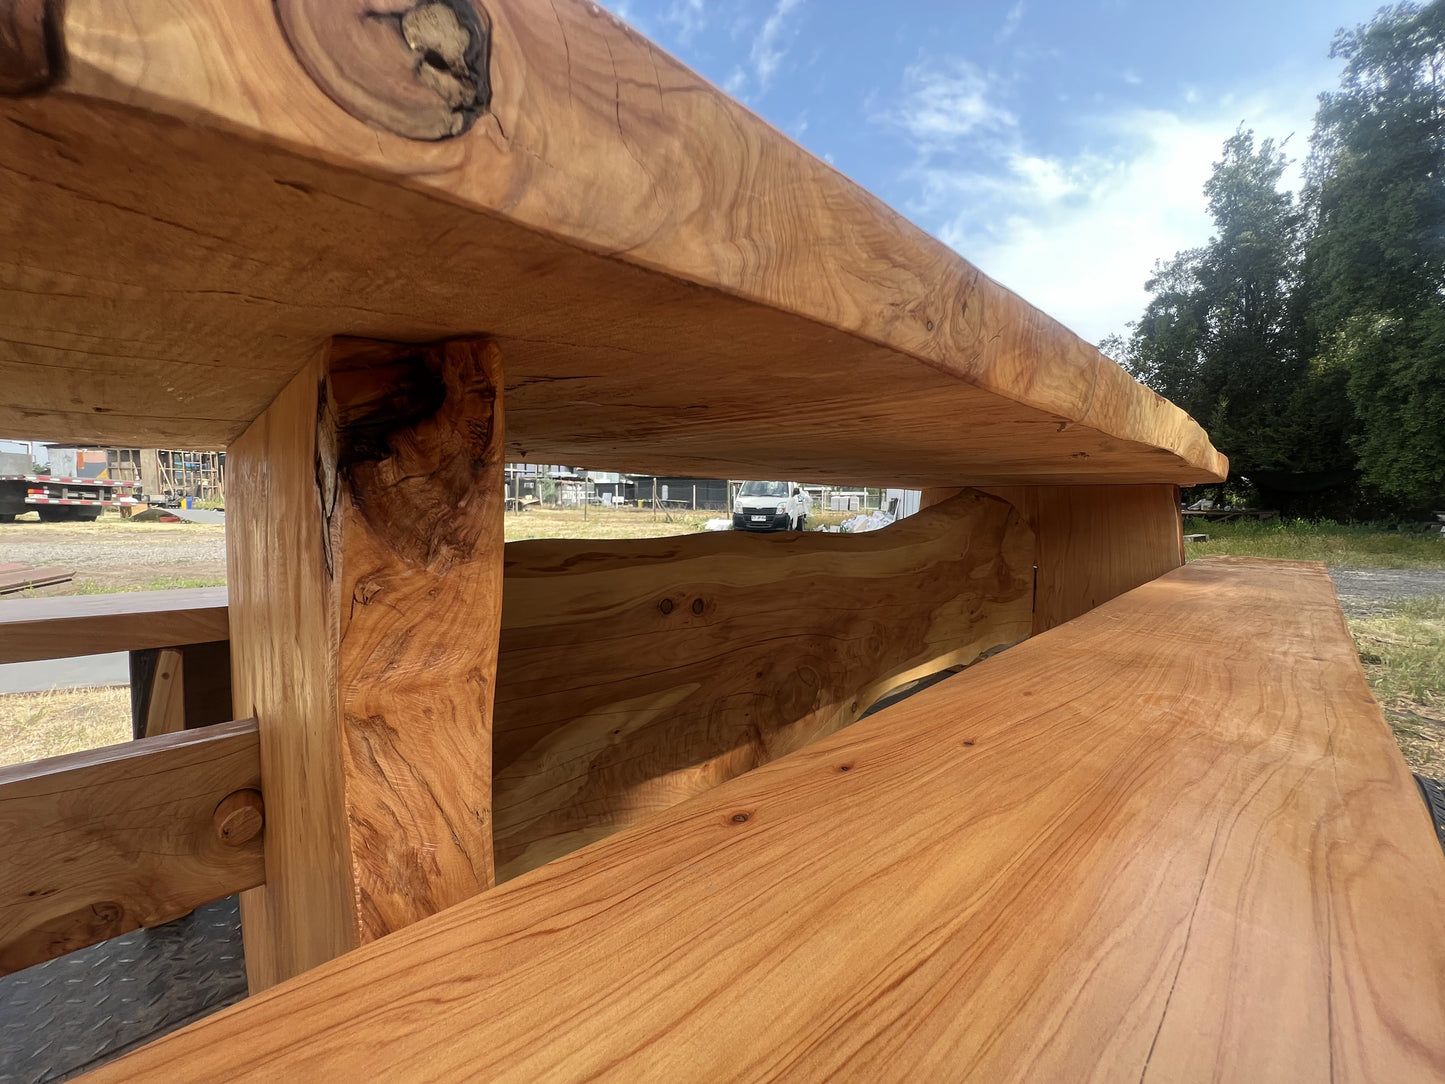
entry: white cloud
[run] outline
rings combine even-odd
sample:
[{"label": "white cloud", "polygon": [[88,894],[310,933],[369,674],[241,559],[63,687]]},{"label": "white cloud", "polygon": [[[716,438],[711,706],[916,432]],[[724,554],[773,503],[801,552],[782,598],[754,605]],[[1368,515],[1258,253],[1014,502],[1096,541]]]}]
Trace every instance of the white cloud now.
[{"label": "white cloud", "polygon": [[[948,175],[954,195],[982,196],[981,205],[941,222],[938,235],[995,278],[1093,342],[1139,317],[1149,297],[1143,287],[1156,261],[1207,241],[1212,227],[1202,190],[1225,141],[1244,117],[1261,139],[1308,131],[1313,99],[1304,94],[1292,109],[1260,100],[1250,108],[1219,109],[1211,115],[1189,117],[1158,110],[1133,110],[1096,122],[1102,137],[1111,137],[1116,149],[1106,154],[1085,153],[1065,160],[1016,154],[1009,158],[1007,172],[980,182],[960,174]],[[1285,182],[1297,188],[1299,162]],[[1290,145],[1299,158],[1298,139]]]},{"label": "white cloud", "polygon": [[[1314,108],[1317,79],[1265,92],[1229,94],[1212,108],[1181,105],[1180,110],[1135,108],[1077,120],[1075,133],[1087,149],[1068,155],[1045,154],[1032,147],[1014,115],[1002,104],[1003,88],[979,69],[957,62],[942,66],[916,66],[905,73],[901,107],[872,119],[891,125],[910,140],[917,156],[908,176],[916,193],[903,209],[987,273],[1093,342],[1137,319],[1148,300],[1143,286],[1156,261],[1207,241],[1211,226],[1202,190],[1225,141],[1242,121],[1262,139],[1297,134],[1287,149],[1299,160]],[[1301,163],[1296,162],[1285,183],[1297,188]]]},{"label": "white cloud", "polygon": [[1133,86],[1137,86],[1141,85],[1143,81],[1141,76],[1136,72],[1131,69],[1126,69],[1121,73],[1121,77],[1126,84]]},{"label": "white cloud", "polygon": [[1025,8],[1025,0],[1017,0],[1007,12],[1003,23],[995,39],[1001,42],[1013,36],[1017,31],[1021,23]]},{"label": "white cloud", "polygon": [[955,149],[966,139],[985,132],[996,132],[1014,127],[1017,122],[1014,115],[995,101],[996,89],[993,79],[967,61],[956,60],[941,68],[919,63],[905,70],[903,92],[899,106],[873,118],[897,127],[909,136],[923,157]]},{"label": "white cloud", "polygon": [[685,46],[690,43],[697,33],[706,25],[707,19],[704,9],[704,0],[674,0],[663,17],[666,23],[676,28],[676,36],[679,43]]},{"label": "white cloud", "polygon": [[[776,0],[775,5],[752,40],[746,65],[735,66],[724,83],[724,89],[736,97],[747,98],[749,89],[758,97],[768,90],[796,36],[796,28],[791,25],[791,16],[803,5],[803,0]],[[735,23],[734,34],[738,32],[740,25]]]},{"label": "white cloud", "polygon": [[802,4],[802,0],[779,0],[752,44],[750,55],[760,91],[766,90],[791,44],[791,38],[785,42],[786,26],[789,15]]}]

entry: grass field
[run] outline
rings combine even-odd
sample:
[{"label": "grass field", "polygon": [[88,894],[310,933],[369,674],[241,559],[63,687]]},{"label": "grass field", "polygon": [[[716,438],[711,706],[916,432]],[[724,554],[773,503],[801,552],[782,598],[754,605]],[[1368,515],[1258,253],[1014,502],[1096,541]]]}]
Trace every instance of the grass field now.
[{"label": "grass field", "polygon": [[596,539],[657,537],[693,533],[703,530],[708,519],[726,518],[726,512],[688,511],[653,512],[641,509],[592,507],[584,514],[581,509],[556,509],[538,508],[523,512],[505,514],[504,530],[507,541],[543,538],[573,538]]},{"label": "grass field", "polygon": [[1402,599],[1387,605],[1383,614],[1350,620],[1350,626],[1376,698],[1380,703],[1411,768],[1437,779],[1445,775],[1445,596],[1417,599]]},{"label": "grass field", "polygon": [[[505,515],[505,537],[507,541],[541,538],[563,538],[596,539],[662,537],[703,531],[708,520],[731,518],[725,511],[674,511],[654,513],[645,509],[592,507],[585,514],[579,509],[537,509]],[[835,526],[858,513],[815,512],[809,514],[807,526],[810,530],[825,526]]]},{"label": "grass field", "polygon": [[19,763],[128,741],[132,738],[129,686],[68,689],[0,696],[0,766]]},{"label": "grass field", "polygon": [[1417,531],[1390,531],[1374,526],[1356,526],[1289,520],[1212,523],[1186,517],[1185,533],[1206,533],[1208,542],[1185,544],[1188,559],[1225,554],[1323,562],[1332,567],[1373,568],[1416,568],[1445,569],[1445,539],[1440,534]]}]

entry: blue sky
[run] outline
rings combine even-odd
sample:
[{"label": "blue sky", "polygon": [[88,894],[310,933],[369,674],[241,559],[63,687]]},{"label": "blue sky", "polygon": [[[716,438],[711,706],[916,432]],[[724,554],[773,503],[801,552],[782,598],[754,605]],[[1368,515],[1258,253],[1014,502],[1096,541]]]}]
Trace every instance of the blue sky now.
[{"label": "blue sky", "polygon": [[1210,4],[1172,0],[1012,0],[951,3],[912,0],[863,3],[846,0],[609,0],[605,5],[680,59],[1003,282],[1093,342],[1138,316],[1147,298],[1142,286],[1155,260],[1206,240],[1210,231],[1201,189],[1224,140],[1242,122],[1262,136],[1293,137],[1287,147],[1298,161],[1305,155],[1317,93],[1336,84],[1339,66],[1327,56],[1334,30],[1368,20],[1379,0],[1219,0]]}]

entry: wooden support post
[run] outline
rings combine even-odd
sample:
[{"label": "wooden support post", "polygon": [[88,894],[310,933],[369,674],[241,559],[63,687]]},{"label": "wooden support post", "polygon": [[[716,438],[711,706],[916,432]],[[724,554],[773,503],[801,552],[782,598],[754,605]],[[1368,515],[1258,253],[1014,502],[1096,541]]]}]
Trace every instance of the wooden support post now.
[{"label": "wooden support post", "polygon": [[419,347],[338,338],[299,374],[229,450],[228,538],[234,702],[258,718],[268,822],[267,884],[242,898],[249,980],[257,991],[482,891],[494,882],[491,839],[491,712],[501,600],[504,491],[500,354],[493,344],[474,340]]},{"label": "wooden support post", "polygon": [[[987,488],[983,490],[1008,500],[1020,510],[1035,531],[1037,551],[1034,628],[1036,634],[1068,621],[1104,602],[1151,580],[1185,563],[1178,487],[1170,484],[1139,485],[1038,486]],[[955,489],[924,489],[920,507],[926,508],[959,492]]]}]

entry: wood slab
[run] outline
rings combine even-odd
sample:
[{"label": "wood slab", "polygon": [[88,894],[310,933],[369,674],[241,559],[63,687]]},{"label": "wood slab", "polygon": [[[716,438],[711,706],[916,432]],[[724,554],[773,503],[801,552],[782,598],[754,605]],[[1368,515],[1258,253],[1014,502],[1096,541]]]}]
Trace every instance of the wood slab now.
[{"label": "wood slab", "polygon": [[1445,863],[1422,801],[1368,687],[1323,566],[1218,558],[1185,566],[803,750],[170,1036],[97,1071],[92,1080],[259,1079],[520,1080],[834,1079],[1439,1081],[1445,1065]]},{"label": "wood slab", "polygon": [[218,806],[231,794],[259,789],[260,773],[255,720],[241,720],[187,732],[175,733],[0,769],[0,975],[122,933],[174,919],[200,905],[262,883],[265,874],[259,826],[243,838],[219,833],[215,816]]},{"label": "wood slab", "polygon": [[[1036,537],[1035,634],[1067,621],[1184,563],[1184,549],[1177,487],[1170,485],[1100,485],[1096,486],[1038,486],[991,488],[986,491],[1009,501],[1024,517]],[[953,488],[923,491],[920,506],[926,508],[960,491]]]},{"label": "wood slab", "polygon": [[[46,45],[16,54],[64,61],[8,80],[31,95],[0,101],[0,381],[7,389],[0,426],[50,438],[196,448],[235,439],[333,334],[416,342],[488,334],[507,356],[508,458],[713,477],[778,476],[895,485],[1108,481],[1192,483],[1224,478],[1226,463],[1195,422],[1073,335],[587,0],[398,0],[395,19],[365,18],[365,4],[259,0],[76,0],[54,5]],[[436,16],[451,21],[434,65],[408,21]],[[438,78],[468,103],[436,112]]]},{"label": "wood slab", "polygon": [[9,600],[0,607],[0,663],[31,661],[79,655],[185,646],[228,638],[227,589],[216,587]]},{"label": "wood slab", "polygon": [[60,566],[47,566],[49,567],[24,569],[0,574],[0,594],[4,594],[67,582],[74,577],[74,571]]},{"label": "wood slab", "polygon": [[888,691],[911,680],[973,661],[989,649],[1018,642],[1031,634],[1035,539],[1021,516],[1002,500],[971,491],[881,530],[859,534],[718,532],[630,541],[535,540],[507,544],[494,722],[494,844],[499,880],[505,880],[667,808],[852,723]]}]

